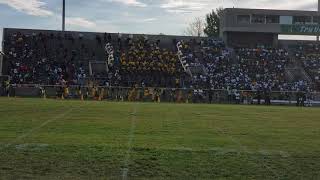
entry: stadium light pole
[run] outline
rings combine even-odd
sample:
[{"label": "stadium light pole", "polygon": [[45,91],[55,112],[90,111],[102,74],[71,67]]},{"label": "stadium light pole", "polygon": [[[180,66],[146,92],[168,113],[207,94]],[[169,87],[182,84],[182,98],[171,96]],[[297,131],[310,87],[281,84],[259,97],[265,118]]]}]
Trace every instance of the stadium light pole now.
[{"label": "stadium light pole", "polygon": [[[318,15],[320,15],[320,0],[318,0]],[[319,35],[317,35],[317,42],[319,42]],[[319,21],[318,24],[319,26]],[[319,18],[319,16],[317,17]],[[318,19],[318,20],[319,20],[320,19]]]},{"label": "stadium light pole", "polygon": [[65,0],[63,0],[62,4],[63,2],[62,13],[62,31],[65,31]]}]

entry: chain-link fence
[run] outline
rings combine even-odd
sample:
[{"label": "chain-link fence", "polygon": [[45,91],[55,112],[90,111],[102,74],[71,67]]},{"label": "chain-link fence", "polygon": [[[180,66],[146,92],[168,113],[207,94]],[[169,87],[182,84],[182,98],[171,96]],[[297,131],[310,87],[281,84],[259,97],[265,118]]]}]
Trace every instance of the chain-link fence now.
[{"label": "chain-link fence", "polygon": [[34,97],[49,98],[68,99],[91,100],[121,101],[138,102],[154,102],[161,103],[159,102],[180,103],[193,103],[238,104],[257,104],[298,105],[303,106],[310,105],[320,105],[320,93],[316,92],[311,93],[301,92],[280,92],[256,91],[222,90],[194,89],[157,88],[147,87],[144,88],[140,87],[125,87],[83,86],[52,86],[30,85],[11,85],[8,87],[2,87],[0,93],[1,91],[2,96],[19,97]]}]

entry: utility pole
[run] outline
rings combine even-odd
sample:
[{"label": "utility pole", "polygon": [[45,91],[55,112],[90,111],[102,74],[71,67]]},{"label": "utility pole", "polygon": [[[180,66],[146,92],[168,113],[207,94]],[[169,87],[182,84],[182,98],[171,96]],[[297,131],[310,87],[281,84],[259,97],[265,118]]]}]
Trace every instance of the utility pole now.
[{"label": "utility pole", "polygon": [[[318,0],[318,15],[317,20],[319,21],[320,19],[319,20],[320,14],[320,0]],[[316,41],[319,42],[319,35],[316,36]],[[317,24],[319,27],[320,23],[319,25],[320,22],[317,22],[319,24]]]},{"label": "utility pole", "polygon": [[5,55],[5,54],[0,51],[0,77],[2,74],[2,70],[3,58]]},{"label": "utility pole", "polygon": [[65,0],[63,0],[62,14],[62,31],[65,31]]}]

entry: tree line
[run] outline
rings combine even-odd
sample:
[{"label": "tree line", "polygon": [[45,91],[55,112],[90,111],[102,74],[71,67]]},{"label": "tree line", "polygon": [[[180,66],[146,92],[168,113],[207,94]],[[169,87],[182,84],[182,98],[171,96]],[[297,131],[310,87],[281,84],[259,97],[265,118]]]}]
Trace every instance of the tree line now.
[{"label": "tree line", "polygon": [[223,15],[223,8],[220,7],[215,10],[213,10],[205,16],[205,19],[198,17],[197,17],[190,23],[188,25],[185,31],[184,32],[185,35],[190,36],[196,36],[200,37],[204,36],[213,37],[219,37],[220,27],[220,22]]}]

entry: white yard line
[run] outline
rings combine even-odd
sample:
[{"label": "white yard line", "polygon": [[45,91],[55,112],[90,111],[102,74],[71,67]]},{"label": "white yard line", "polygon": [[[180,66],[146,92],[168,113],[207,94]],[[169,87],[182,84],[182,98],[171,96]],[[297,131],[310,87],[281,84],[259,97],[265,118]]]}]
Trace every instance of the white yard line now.
[{"label": "white yard line", "polygon": [[135,104],[133,108],[133,111],[130,116],[131,125],[129,133],[129,139],[127,145],[128,148],[126,154],[124,161],[122,172],[122,179],[125,180],[128,178],[129,166],[129,164],[131,156],[132,146],[134,138],[134,136],[136,125],[136,118],[137,108],[137,104]]},{"label": "white yard line", "polygon": [[52,122],[60,119],[65,117],[74,110],[77,109],[78,109],[84,105],[80,105],[82,106],[71,108],[69,109],[64,112],[63,113],[53,117],[54,118],[49,119],[38,126],[33,128],[27,132],[15,138],[12,142],[8,143],[1,147],[0,146],[0,150],[2,150],[11,146],[18,142],[18,141],[27,137],[34,133],[36,131],[42,128],[48,124]]},{"label": "white yard line", "polygon": [[[232,135],[228,134],[225,132],[220,128],[215,126],[214,128],[219,132],[224,135],[228,136],[231,140],[233,142],[239,146],[242,151],[243,151],[247,154],[249,154],[250,153],[247,147],[235,139]],[[277,179],[280,179],[280,176],[270,167],[265,163],[262,161],[261,160],[262,165],[270,171],[273,175],[277,177]]]},{"label": "white yard line", "polygon": [[72,109],[70,109],[66,111],[65,112],[54,117],[44,122],[38,126],[33,128],[27,132],[17,137],[11,142],[6,144],[5,146],[1,147],[0,146],[0,150],[5,149],[3,148],[7,148],[18,142],[18,141],[27,137],[32,134],[36,131],[42,128],[51,122],[55,121],[66,116],[68,114],[74,110]]}]

